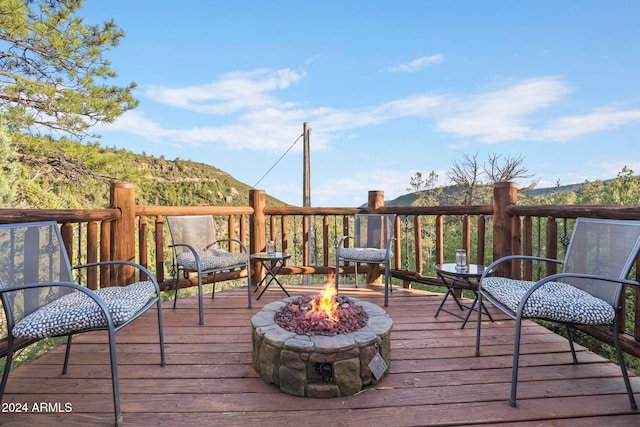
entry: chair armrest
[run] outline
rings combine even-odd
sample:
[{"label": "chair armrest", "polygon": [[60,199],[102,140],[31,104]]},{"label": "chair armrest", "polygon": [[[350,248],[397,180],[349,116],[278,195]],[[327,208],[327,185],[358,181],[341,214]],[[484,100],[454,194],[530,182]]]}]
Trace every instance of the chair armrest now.
[{"label": "chair armrest", "polygon": [[147,268],[137,263],[129,261],[123,260],[112,260],[110,261],[105,261],[90,263],[76,265],[71,267],[74,269],[85,269],[91,267],[101,266],[108,265],[128,265],[136,268],[146,275],[149,281],[153,283],[156,289],[158,297],[160,297],[160,290],[159,285],[156,278],[154,274],[150,272]]},{"label": "chair armrest", "polygon": [[387,254],[391,253],[392,244],[393,242],[396,238],[394,237],[389,239],[388,240],[386,246],[386,250]]},{"label": "chair armrest", "polygon": [[344,235],[339,241],[337,246],[338,248],[343,247],[344,247],[344,242],[349,239],[353,239],[353,236],[348,235]]},{"label": "chair armrest", "polygon": [[502,263],[516,259],[523,260],[527,260],[547,262],[555,263],[561,265],[565,263],[561,260],[555,259],[542,257],[523,255],[510,255],[498,259],[485,268],[480,278],[480,282],[488,275],[489,275],[494,271],[496,266]]},{"label": "chair armrest", "polygon": [[238,239],[232,238],[228,238],[226,239],[221,239],[217,240],[210,245],[209,244],[208,248],[220,242],[232,242],[237,243],[245,254],[248,254],[249,252],[245,245]]},{"label": "chair armrest", "polygon": [[185,247],[189,249],[197,260],[199,257],[197,250],[192,245],[181,243],[177,243],[179,244],[172,244],[167,246],[174,249],[174,257],[175,259],[176,251],[175,253],[175,248],[180,247]]}]

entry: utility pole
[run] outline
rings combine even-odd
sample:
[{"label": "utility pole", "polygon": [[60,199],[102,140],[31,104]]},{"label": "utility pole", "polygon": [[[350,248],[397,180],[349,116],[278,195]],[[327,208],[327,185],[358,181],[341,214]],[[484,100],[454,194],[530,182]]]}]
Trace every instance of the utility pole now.
[{"label": "utility pole", "polygon": [[310,133],[311,129],[309,128],[308,123],[304,122],[303,127],[303,143],[304,147],[303,158],[303,207],[311,207],[310,194]]},{"label": "utility pole", "polygon": [[[310,132],[311,130],[306,121],[303,124],[303,207],[311,207],[310,186]],[[308,245],[307,258],[311,265],[312,257],[312,222],[312,216],[308,216],[307,221],[307,230],[304,230],[308,237],[307,247]],[[304,275],[303,285],[311,285],[311,275]]]}]

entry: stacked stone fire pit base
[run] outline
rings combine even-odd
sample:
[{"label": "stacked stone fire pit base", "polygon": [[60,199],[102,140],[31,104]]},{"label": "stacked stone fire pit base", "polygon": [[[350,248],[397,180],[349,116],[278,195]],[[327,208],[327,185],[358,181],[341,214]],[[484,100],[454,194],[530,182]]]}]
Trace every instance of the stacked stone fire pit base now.
[{"label": "stacked stone fire pit base", "polygon": [[[276,311],[290,302],[294,297],[268,304],[251,319],[253,331],[253,360],[255,369],[266,382],[278,385],[283,392],[297,396],[323,398],[336,397],[355,394],[365,386],[377,384],[387,372],[390,365],[390,333],[393,322],[381,307],[371,303],[350,298],[354,302],[365,310],[369,317],[367,325],[351,333],[331,336],[297,334],[283,329],[273,320]],[[388,368],[384,372],[372,371],[369,366],[378,353]]]}]

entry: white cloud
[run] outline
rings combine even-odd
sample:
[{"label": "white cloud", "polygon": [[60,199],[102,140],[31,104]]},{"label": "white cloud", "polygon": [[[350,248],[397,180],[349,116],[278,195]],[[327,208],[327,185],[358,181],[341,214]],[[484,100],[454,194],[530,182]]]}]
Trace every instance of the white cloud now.
[{"label": "white cloud", "polygon": [[532,129],[526,125],[526,116],[547,107],[567,93],[569,89],[563,81],[554,77],[542,77],[522,81],[500,90],[484,93],[469,97],[449,99],[438,120],[437,126],[439,130],[463,137],[477,137],[481,142],[490,143],[513,140],[523,140],[531,137]]},{"label": "white cloud", "polygon": [[640,122],[640,110],[598,110],[589,114],[541,121],[540,115],[569,92],[568,84],[558,77],[541,77],[512,82],[499,89],[468,96],[417,94],[371,106],[354,109],[344,109],[321,106],[303,109],[304,100],[289,102],[281,100],[277,93],[302,80],[305,75],[288,69],[274,70],[261,69],[250,72],[225,74],[218,80],[204,85],[172,89],[156,87],[147,90],[147,95],[158,102],[180,109],[224,116],[226,124],[219,126],[201,126],[184,129],[164,127],[159,123],[148,118],[139,110],[127,112],[114,123],[102,129],[128,132],[153,140],[165,140],[167,144],[198,146],[205,144],[221,144],[228,150],[267,150],[281,153],[302,133],[302,122],[309,122],[314,129],[314,150],[327,150],[336,133],[365,127],[400,118],[416,118],[432,120],[437,130],[456,136],[489,144],[504,141],[525,141],[529,140],[550,141],[566,140],[590,133]]},{"label": "white cloud", "polygon": [[600,179],[610,179],[613,177],[617,177],[618,175],[625,167],[633,171],[635,175],[640,174],[640,160],[634,159],[628,159],[626,160],[622,160],[615,162],[598,162],[598,166],[602,169],[602,173],[599,173]]},{"label": "white cloud", "polygon": [[203,113],[225,115],[245,110],[253,110],[277,106],[283,104],[269,93],[273,91],[286,88],[302,79],[304,75],[289,69],[283,69],[272,71],[264,69],[248,72],[227,73],[219,80],[208,84],[183,88],[169,88],[158,86],[149,86],[145,92],[146,96],[162,104]]},{"label": "white cloud", "polygon": [[608,109],[598,110],[588,114],[577,116],[571,116],[560,118],[551,122],[546,128],[540,130],[539,138],[543,140],[560,141],[564,141],[588,134],[615,128],[628,124],[640,122],[640,110],[617,111]]},{"label": "white cloud", "polygon": [[[411,172],[404,170],[379,169],[362,171],[350,176],[343,175],[339,178],[324,181],[319,185],[314,187],[312,192],[313,194],[312,204],[315,206],[325,206],[327,200],[341,200],[343,206],[356,206],[367,202],[368,192],[372,190],[379,190],[384,191],[385,199],[392,199],[406,193],[406,189],[410,180]],[[340,199],[340,194],[344,195],[347,197]]]},{"label": "white cloud", "polygon": [[142,111],[134,110],[129,110],[115,120],[113,123],[101,125],[101,130],[108,131],[122,131],[136,135],[143,136],[150,139],[154,139],[169,136],[172,132],[169,130],[164,129],[157,123],[145,117],[144,113]]},{"label": "white cloud", "polygon": [[403,64],[401,64],[387,68],[386,71],[393,72],[399,72],[412,73],[417,72],[426,67],[432,65],[436,64],[440,64],[444,61],[444,57],[441,53],[429,56],[424,56]]}]

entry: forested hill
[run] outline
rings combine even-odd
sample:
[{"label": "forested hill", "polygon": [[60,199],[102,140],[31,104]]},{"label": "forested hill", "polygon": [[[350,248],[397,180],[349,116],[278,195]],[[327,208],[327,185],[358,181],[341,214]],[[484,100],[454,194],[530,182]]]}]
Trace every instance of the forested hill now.
[{"label": "forested hill", "polygon": [[[522,194],[530,197],[535,196],[547,196],[555,194],[560,194],[579,191],[583,184],[570,184],[568,185],[564,185],[551,187],[520,190],[518,191]],[[437,201],[440,205],[445,205],[450,204],[455,193],[460,191],[459,187],[453,186],[448,186],[439,188],[435,190],[427,190],[427,192],[433,192]],[[410,206],[417,198],[417,193],[407,193],[396,198],[385,202],[385,206]],[[608,180],[604,183],[608,183],[614,180]]]},{"label": "forested hill", "polygon": [[[211,165],[180,159],[171,160],[135,153],[122,149],[105,148],[98,143],[80,143],[63,139],[59,140],[20,136],[13,143],[22,171],[13,184],[16,201],[5,207],[52,208],[56,209],[75,208],[104,208],[109,206],[110,186],[112,182],[130,182],[136,184],[136,203],[140,205],[193,206],[217,205],[222,206],[247,206],[250,186],[239,181],[227,173]],[[548,188],[528,190],[528,196],[545,196],[565,194],[579,190],[583,184],[573,184]],[[451,204],[451,196],[459,190],[455,187],[436,188],[438,204]],[[416,198],[416,193],[409,193],[395,199],[386,201],[386,206],[410,206]],[[282,206],[286,204],[268,195],[267,202],[269,206]],[[0,180],[12,180],[5,175]]]},{"label": "forested hill", "polygon": [[[248,205],[249,186],[237,180],[227,173],[210,165],[186,160],[168,160],[143,154],[139,155],[123,149],[117,150],[104,147],[96,143],[85,144],[64,140],[21,138],[14,146],[22,168],[22,176],[16,181],[17,205],[33,208],[108,208],[111,182],[130,182],[136,184],[136,203],[140,205],[182,205],[189,206],[212,205],[224,205],[229,206]],[[285,204],[268,196],[268,204],[277,206]]]}]

